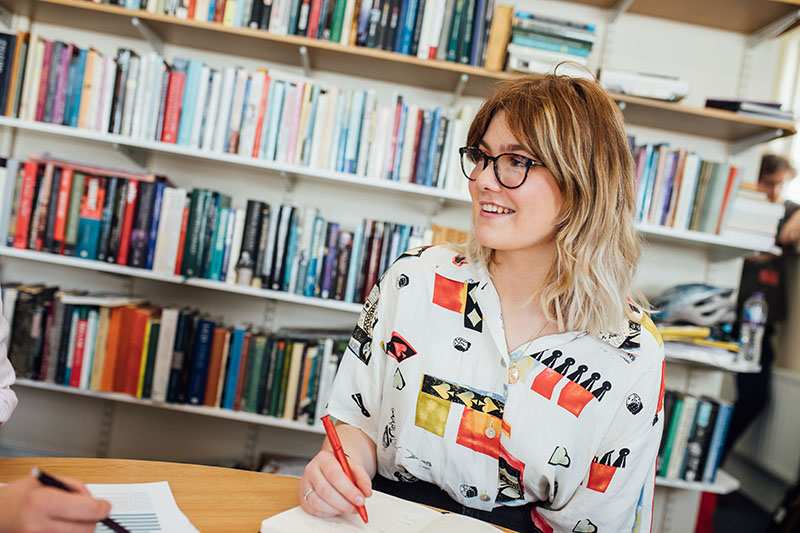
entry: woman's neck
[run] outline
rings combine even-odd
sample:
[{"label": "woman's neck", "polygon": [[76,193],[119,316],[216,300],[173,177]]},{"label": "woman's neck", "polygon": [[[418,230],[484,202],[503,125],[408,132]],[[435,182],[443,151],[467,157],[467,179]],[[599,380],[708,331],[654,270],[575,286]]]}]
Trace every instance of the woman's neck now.
[{"label": "woman's neck", "polygon": [[510,303],[522,303],[530,300],[532,296],[539,297],[553,262],[556,251],[554,246],[546,249],[529,250],[501,251],[495,251],[493,259],[489,267],[493,282],[502,300],[506,300]]}]

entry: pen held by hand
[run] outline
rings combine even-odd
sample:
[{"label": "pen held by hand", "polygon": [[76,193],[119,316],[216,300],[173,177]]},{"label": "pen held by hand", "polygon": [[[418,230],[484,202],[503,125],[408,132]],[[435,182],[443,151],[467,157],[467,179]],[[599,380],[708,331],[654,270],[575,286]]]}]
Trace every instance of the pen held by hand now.
[{"label": "pen held by hand", "polygon": [[[328,415],[324,415],[321,419],[332,448],[334,455],[349,479],[355,484],[356,480],[350,468],[349,463],[344,452],[337,432],[333,423]],[[356,506],[359,515],[365,523],[369,522],[366,509],[364,505]]]}]

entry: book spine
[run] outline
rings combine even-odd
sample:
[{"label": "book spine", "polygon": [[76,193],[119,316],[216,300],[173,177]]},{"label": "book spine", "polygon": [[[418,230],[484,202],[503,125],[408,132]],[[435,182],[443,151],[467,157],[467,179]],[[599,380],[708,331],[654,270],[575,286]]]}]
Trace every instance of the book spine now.
[{"label": "book spine", "polygon": [[14,248],[27,249],[28,235],[31,218],[32,208],[36,185],[38,170],[38,165],[34,162],[26,162],[24,165],[24,173],[19,198],[13,244]]},{"label": "book spine", "polygon": [[122,265],[127,265],[128,263],[131,235],[134,222],[138,193],[139,184],[136,180],[129,180],[127,184],[126,191],[124,210],[120,231],[117,260],[117,264]]},{"label": "book spine", "polygon": [[206,382],[209,366],[211,347],[215,325],[213,321],[209,320],[199,320],[196,339],[194,345],[195,352],[192,361],[193,368],[192,368],[188,394],[188,403],[196,405],[201,405],[204,401],[206,386]]},{"label": "book spine", "polygon": [[181,104],[183,100],[184,86],[186,81],[187,61],[180,58],[175,58],[169,74],[169,81],[164,112],[163,124],[160,141],[170,143],[177,143],[181,112]]}]

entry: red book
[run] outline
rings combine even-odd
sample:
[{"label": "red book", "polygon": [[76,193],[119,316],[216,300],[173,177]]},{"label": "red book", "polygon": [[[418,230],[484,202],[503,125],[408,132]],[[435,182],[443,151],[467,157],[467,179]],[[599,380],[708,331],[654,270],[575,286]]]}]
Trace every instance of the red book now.
[{"label": "red book", "polygon": [[186,205],[183,210],[179,239],[176,262],[174,274],[180,275],[181,271],[183,254],[183,249],[185,245],[186,235],[190,208]]},{"label": "red book", "polygon": [[113,372],[113,392],[124,392],[125,386],[125,380],[127,365],[127,361],[131,340],[131,336],[134,319],[138,308],[134,306],[128,306],[124,310],[121,320],[119,335],[119,339],[116,348],[116,356],[111,369]]},{"label": "red book", "polygon": [[76,388],[80,386],[80,380],[83,367],[83,361],[87,338],[88,320],[88,312],[84,306],[80,311],[80,317],[77,326],[75,338],[73,361],[70,372],[70,380],[69,385]]},{"label": "red book", "polygon": [[247,364],[247,359],[249,355],[249,345],[251,341],[251,333],[247,332],[244,337],[242,347],[241,357],[239,367],[239,371],[236,388],[236,392],[234,400],[234,410],[240,410],[241,404],[241,394],[243,385],[245,368]]},{"label": "red book", "polygon": [[222,367],[223,353],[227,331],[225,327],[216,327],[214,331],[211,350],[203,405],[210,407],[216,406],[216,401],[220,375],[223,370]]},{"label": "red book", "polygon": [[731,166],[725,193],[721,206],[715,230],[715,234],[720,234],[722,230],[722,225],[728,205],[731,201],[731,197],[737,193],[732,189],[737,180],[737,176],[739,171],[739,167]]},{"label": "red book", "polygon": [[319,28],[319,24],[321,13],[320,14],[321,8],[322,0],[311,0],[311,5],[306,36],[313,39],[317,39]]},{"label": "red book", "polygon": [[23,180],[20,189],[20,196],[17,211],[17,215],[13,245],[14,248],[27,249],[28,236],[34,195],[38,171],[38,164],[28,161],[24,165],[24,169]]},{"label": "red book", "polygon": [[117,264],[123,265],[127,265],[129,247],[130,243],[130,237],[133,224],[138,190],[138,182],[134,180],[128,180],[127,185],[125,203],[125,208],[121,233],[117,260]]},{"label": "red book", "polygon": [[259,107],[258,118],[255,133],[256,131],[253,149],[252,157],[258,157],[261,140],[261,134],[264,120],[269,87],[270,78],[269,74],[266,74]]},{"label": "red book", "polygon": [[116,365],[120,349],[123,346],[122,341],[127,342],[127,339],[122,339],[126,329],[123,328],[123,321],[128,311],[128,307],[118,307],[111,310],[108,329],[104,363],[100,388],[101,391],[110,392],[115,391],[115,385]]},{"label": "red book", "polygon": [[35,117],[35,121],[42,121],[45,113],[45,106],[47,99],[47,91],[49,79],[50,66],[52,59],[52,55],[54,43],[51,41],[44,41],[45,48],[41,68],[41,72],[40,85],[37,100],[37,105]]},{"label": "red book", "polygon": [[140,369],[145,339],[145,332],[148,320],[153,313],[153,308],[134,308],[129,337],[127,353],[124,366],[123,392],[136,397],[140,374]]},{"label": "red book", "polygon": [[414,161],[411,167],[411,171],[410,182],[415,184],[415,175],[419,153],[420,152],[419,148],[421,137],[421,132],[423,127],[424,117],[424,110],[420,109],[418,113],[417,123],[415,135],[413,157]]},{"label": "red book", "polygon": [[187,19],[190,20],[194,20],[195,16],[196,8],[196,0],[190,0],[188,5],[187,12]]},{"label": "red book", "polygon": [[[176,143],[179,126],[182,100],[186,75],[185,71],[179,72],[174,70],[170,71],[164,115],[161,142]],[[187,112],[192,112],[192,110],[187,110]]]},{"label": "red book", "polygon": [[387,179],[391,179],[394,167],[394,163],[396,155],[397,139],[402,111],[402,101],[398,98],[396,105],[395,116],[392,130],[390,154],[388,154],[389,158],[389,163],[387,167]]},{"label": "red book", "polygon": [[52,165],[46,165],[44,172],[39,182],[39,186],[38,197],[33,216],[30,226],[29,247],[33,244],[32,248],[38,251],[43,251],[48,215],[50,208],[49,204],[53,182],[53,173],[54,169]]},{"label": "red book", "polygon": [[58,253],[63,254],[63,249],[65,241],[65,233],[73,173],[72,169],[64,168],[62,170],[60,186],[56,209],[56,216],[53,233],[54,250],[58,251]]},{"label": "red book", "polygon": [[362,301],[366,301],[368,295],[377,281],[378,275],[378,267],[380,262],[383,233],[385,230],[385,224],[382,222],[376,222],[371,241],[371,245],[367,251],[369,253],[366,273],[362,297]]},{"label": "red book", "polygon": [[223,23],[225,7],[225,0],[216,0],[215,8],[213,18],[213,22]]}]

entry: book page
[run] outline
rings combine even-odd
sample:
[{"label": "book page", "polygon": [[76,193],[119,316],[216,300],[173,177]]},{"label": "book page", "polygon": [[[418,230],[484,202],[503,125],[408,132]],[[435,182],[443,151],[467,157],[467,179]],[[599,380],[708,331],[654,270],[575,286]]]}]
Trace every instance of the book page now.
[{"label": "book page", "polygon": [[365,500],[369,521],[366,525],[358,515],[343,515],[328,519],[318,518],[308,514],[299,506],[264,520],[261,526],[260,533],[280,533],[290,531],[329,531],[343,533],[353,533],[360,532],[383,533],[439,532],[457,527],[461,533],[475,533],[497,531],[494,527],[486,523],[459,515],[444,514],[419,504],[401,499],[373,490],[373,496]]},{"label": "book page", "polygon": [[[87,484],[86,486],[92,496],[109,501],[112,507],[110,517],[122,526],[131,531],[146,532],[199,533],[177,505],[167,481],[162,482],[127,484]],[[98,523],[95,533],[111,532],[111,528]]]}]

